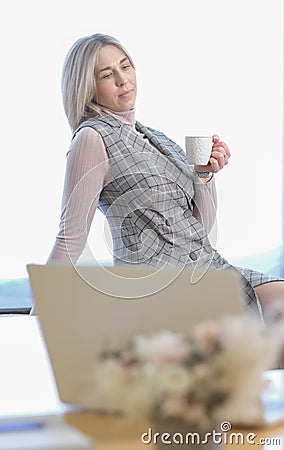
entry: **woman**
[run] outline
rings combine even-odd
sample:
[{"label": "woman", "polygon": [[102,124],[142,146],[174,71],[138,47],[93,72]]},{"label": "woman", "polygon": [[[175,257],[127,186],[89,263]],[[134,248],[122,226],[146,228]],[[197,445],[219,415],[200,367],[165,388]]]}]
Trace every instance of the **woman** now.
[{"label": "woman", "polygon": [[[137,89],[135,68],[130,56],[117,40],[109,36],[96,34],[78,40],[69,51],[63,68],[62,89],[65,112],[74,135],[67,157],[67,164],[63,197],[60,230],[48,262],[71,261],[74,265],[84,248],[92,220],[97,206],[106,216],[112,233],[115,261],[126,263],[184,267],[222,269],[231,268],[230,264],[213,249],[207,236],[214,221],[216,200],[214,175],[228,163],[230,152],[226,144],[213,135],[212,152],[208,165],[191,167],[187,162],[185,155],[181,148],[162,133],[142,125],[135,120],[135,104]],[[253,311],[259,311],[258,297],[263,305],[275,297],[284,296],[284,285],[270,276],[247,269],[239,269],[246,306]]]}]

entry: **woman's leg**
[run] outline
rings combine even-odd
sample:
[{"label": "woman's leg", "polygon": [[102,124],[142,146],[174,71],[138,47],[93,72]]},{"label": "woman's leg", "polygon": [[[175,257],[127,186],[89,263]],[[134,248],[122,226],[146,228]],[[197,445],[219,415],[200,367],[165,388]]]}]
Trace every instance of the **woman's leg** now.
[{"label": "woman's leg", "polygon": [[254,288],[259,298],[262,307],[264,312],[268,309],[275,306],[277,304],[279,305],[280,301],[283,300],[283,311],[284,309],[284,280],[282,281],[273,281],[269,282],[259,285]]}]

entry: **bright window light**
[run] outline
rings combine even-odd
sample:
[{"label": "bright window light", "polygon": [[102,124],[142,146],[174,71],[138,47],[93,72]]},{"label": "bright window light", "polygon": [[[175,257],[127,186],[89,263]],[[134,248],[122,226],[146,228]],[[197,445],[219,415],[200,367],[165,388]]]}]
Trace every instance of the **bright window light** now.
[{"label": "bright window light", "polygon": [[[0,278],[26,277],[26,263],[45,263],[52,248],[58,227],[65,166],[65,156],[72,136],[63,111],[60,89],[60,79],[63,60],[69,48],[78,37],[99,32],[110,34],[118,38],[132,54],[137,69],[138,85],[137,119],[144,124],[161,130],[184,147],[184,135],[217,133],[230,147],[232,155],[229,165],[216,178],[218,189],[218,250],[225,257],[235,263],[258,265],[259,255],[264,255],[262,268],[269,270],[278,262],[274,258],[281,246],[281,230],[282,98],[283,20],[281,0],[183,0],[172,2],[143,0],[140,7],[132,0],[100,2],[89,0],[80,3],[69,0],[42,2],[27,0],[6,3],[2,10],[1,40],[2,44],[1,97],[2,122],[1,133],[1,193]],[[109,260],[111,255],[101,237],[105,220],[97,213],[90,237],[90,245],[101,260]]]}]

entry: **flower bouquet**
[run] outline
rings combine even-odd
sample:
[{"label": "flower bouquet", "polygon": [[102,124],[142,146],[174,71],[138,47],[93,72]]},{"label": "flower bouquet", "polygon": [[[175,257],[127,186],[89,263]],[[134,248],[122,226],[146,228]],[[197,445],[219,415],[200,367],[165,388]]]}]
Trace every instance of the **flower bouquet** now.
[{"label": "flower bouquet", "polygon": [[109,413],[122,413],[130,417],[141,417],[156,421],[165,418],[178,419],[194,427],[207,429],[214,424],[225,420],[237,425],[259,425],[262,421],[261,395],[265,387],[263,372],[273,365],[277,355],[277,346],[272,335],[265,332],[262,327],[247,318],[236,316],[217,321],[204,322],[198,325],[186,335],[165,331],[153,335],[143,334],[133,336],[129,343],[115,352],[105,352],[94,365],[93,384],[86,395],[85,403]]}]

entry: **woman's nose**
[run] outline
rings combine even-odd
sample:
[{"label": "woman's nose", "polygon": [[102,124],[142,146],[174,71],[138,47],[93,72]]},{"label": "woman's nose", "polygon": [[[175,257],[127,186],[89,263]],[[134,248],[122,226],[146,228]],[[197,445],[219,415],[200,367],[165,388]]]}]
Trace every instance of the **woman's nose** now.
[{"label": "woman's nose", "polygon": [[116,78],[116,82],[118,86],[124,86],[122,85],[126,84],[127,80],[125,76],[126,75],[122,73],[118,73]]}]

